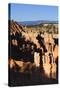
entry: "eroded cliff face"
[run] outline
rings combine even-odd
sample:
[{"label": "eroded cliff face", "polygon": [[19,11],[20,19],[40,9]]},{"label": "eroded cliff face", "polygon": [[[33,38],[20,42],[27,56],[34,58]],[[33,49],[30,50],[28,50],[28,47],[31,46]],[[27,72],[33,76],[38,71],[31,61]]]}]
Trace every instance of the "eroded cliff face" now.
[{"label": "eroded cliff face", "polygon": [[[9,62],[10,68],[16,67],[16,63],[18,67],[19,65],[19,72],[24,72],[28,67],[29,71],[31,71],[33,67],[38,67],[36,66],[40,67],[41,65],[39,60],[40,60],[40,49],[42,48],[42,55],[43,57],[42,57],[43,66],[45,73],[48,78],[50,78],[50,74],[52,71],[52,76],[55,80],[56,78],[56,70],[57,64],[55,63],[59,60],[57,59],[58,57],[58,43],[57,45],[54,41],[54,37],[55,39],[57,38],[53,35],[55,35],[59,35],[55,33],[55,34],[54,33],[54,29],[55,30],[51,25],[51,23],[49,27],[47,23],[47,25],[44,25],[40,26],[40,29],[38,29],[39,27],[39,25],[37,29],[36,26],[34,28],[33,26],[29,27],[21,25],[20,26],[17,22],[13,21],[9,21],[9,25],[8,29],[9,35],[9,51],[11,51],[9,55]],[[51,58],[51,62],[53,63],[50,63],[50,58],[49,53],[52,53],[53,55]],[[28,59],[27,61],[26,63],[26,59]],[[57,25],[56,28],[57,30]],[[35,50],[38,49],[39,49],[39,50]],[[53,29],[53,33],[52,31]],[[36,60],[37,58],[37,62]],[[42,31],[44,32],[41,32]],[[44,53],[44,56],[43,55]],[[43,58],[44,57],[44,59]]]}]

